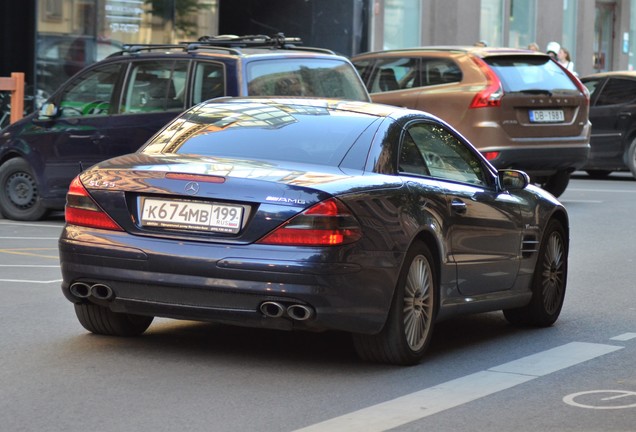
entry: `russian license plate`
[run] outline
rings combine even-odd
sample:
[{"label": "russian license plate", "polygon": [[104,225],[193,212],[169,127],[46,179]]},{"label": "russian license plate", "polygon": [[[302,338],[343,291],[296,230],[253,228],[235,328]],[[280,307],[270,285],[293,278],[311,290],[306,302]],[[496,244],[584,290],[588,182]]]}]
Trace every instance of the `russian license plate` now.
[{"label": "russian license plate", "polygon": [[141,223],[144,226],[190,230],[236,233],[240,230],[243,214],[243,207],[218,203],[208,203],[147,198],[142,200]]},{"label": "russian license plate", "polygon": [[563,110],[530,110],[529,113],[530,122],[539,123],[549,123],[564,122],[564,114]]}]

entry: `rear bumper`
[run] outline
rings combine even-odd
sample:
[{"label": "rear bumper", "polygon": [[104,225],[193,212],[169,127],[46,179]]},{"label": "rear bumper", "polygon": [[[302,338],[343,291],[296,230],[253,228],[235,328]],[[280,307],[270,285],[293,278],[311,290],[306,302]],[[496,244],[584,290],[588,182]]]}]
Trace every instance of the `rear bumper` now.
[{"label": "rear bumper", "polygon": [[585,166],[589,156],[590,148],[589,144],[578,145],[558,146],[535,146],[507,148],[492,148],[480,150],[483,152],[499,152],[498,158],[489,161],[498,169],[517,169],[525,171],[529,174],[537,176],[551,175],[559,171],[565,171],[572,172]]},{"label": "rear bumper", "polygon": [[[158,239],[134,238],[134,244],[126,244],[128,234],[107,232],[103,237],[95,229],[95,235],[78,238],[65,229],[59,243],[61,266],[63,278],[62,291],[68,300],[75,303],[91,302],[105,306],[116,312],[172,318],[218,322],[246,326],[283,329],[336,330],[373,334],[381,330],[388,314],[402,255],[391,252],[382,253],[374,252],[372,260],[365,254],[350,250],[345,260],[337,261],[335,256],[326,256],[315,249],[303,248],[268,248],[259,254],[269,259],[246,254],[238,247],[210,244],[166,242]],[[307,306],[313,312],[311,318],[304,320],[293,319],[286,313],[279,317],[269,317],[261,312],[260,305],[268,300],[287,306],[293,304]],[[112,291],[112,297],[105,299],[92,296],[75,296],[69,287],[76,282],[107,285]]]}]

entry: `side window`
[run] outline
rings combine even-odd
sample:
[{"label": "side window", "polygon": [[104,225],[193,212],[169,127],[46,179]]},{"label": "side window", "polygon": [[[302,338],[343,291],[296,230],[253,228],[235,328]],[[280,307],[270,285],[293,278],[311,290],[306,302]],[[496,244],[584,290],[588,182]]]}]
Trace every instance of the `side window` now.
[{"label": "side window", "polygon": [[360,60],[353,64],[362,79],[365,85],[369,85],[369,79],[373,68],[374,60]]},{"label": "side window", "polygon": [[412,146],[409,141],[413,142],[430,175],[435,178],[472,184],[486,186],[487,182],[481,161],[466,145],[450,132],[439,125],[431,123],[419,123],[409,127],[402,144],[400,160],[404,157],[412,161],[416,160]]},{"label": "side window", "polygon": [[404,135],[400,151],[398,170],[400,172],[419,175],[430,176],[430,172],[427,166],[422,154],[410,134],[407,131]]},{"label": "side window", "polygon": [[600,94],[596,102],[596,105],[608,105],[632,103],[636,100],[636,81],[627,79],[615,78],[611,78],[602,89]]},{"label": "side window", "polygon": [[184,110],[185,87],[188,65],[188,61],[171,61],[141,61],[133,63],[124,93],[123,101],[120,113],[142,113],[175,110]]},{"label": "side window", "polygon": [[104,116],[109,114],[114,90],[121,72],[122,64],[109,64],[86,71],[86,72],[75,79],[67,87],[61,97],[59,105],[61,109],[61,116],[66,118],[70,117],[93,116]]},{"label": "side window", "polygon": [[223,65],[219,63],[205,62],[198,62],[195,67],[193,94],[193,104],[197,104],[206,100],[218,97],[225,96],[225,75]]},{"label": "side window", "polygon": [[404,89],[420,86],[421,81],[418,68],[419,62],[417,58],[386,58],[378,61],[372,81],[369,85],[370,93],[383,92]]},{"label": "side window", "polygon": [[443,84],[462,81],[462,73],[458,66],[451,60],[432,58],[423,58],[421,67],[422,85],[434,85]]},{"label": "side window", "polygon": [[600,88],[599,84],[600,84],[602,80],[600,79],[590,79],[583,82],[590,94],[590,100],[594,100],[596,96],[596,92],[600,91],[601,86]]},{"label": "side window", "polygon": [[398,58],[382,59],[379,63],[370,86],[370,92],[382,92],[401,89],[406,89],[443,84],[461,81],[462,77],[461,69],[451,60],[437,58],[415,57],[407,57],[403,58]]}]

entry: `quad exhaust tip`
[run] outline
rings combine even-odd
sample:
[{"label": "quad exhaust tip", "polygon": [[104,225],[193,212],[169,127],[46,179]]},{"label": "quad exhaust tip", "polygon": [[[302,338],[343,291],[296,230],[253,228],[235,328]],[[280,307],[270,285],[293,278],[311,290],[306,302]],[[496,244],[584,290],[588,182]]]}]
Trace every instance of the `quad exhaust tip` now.
[{"label": "quad exhaust tip", "polygon": [[314,309],[309,306],[298,304],[292,304],[287,306],[281,303],[273,301],[268,301],[261,303],[259,309],[266,317],[273,318],[279,318],[285,315],[294,320],[299,321],[304,321],[313,317],[315,313]]},{"label": "quad exhaust tip", "polygon": [[76,282],[71,285],[69,289],[71,294],[76,297],[82,299],[92,298],[100,300],[112,300],[114,297],[114,293],[112,289],[107,285],[99,283],[92,284],[83,282]]}]

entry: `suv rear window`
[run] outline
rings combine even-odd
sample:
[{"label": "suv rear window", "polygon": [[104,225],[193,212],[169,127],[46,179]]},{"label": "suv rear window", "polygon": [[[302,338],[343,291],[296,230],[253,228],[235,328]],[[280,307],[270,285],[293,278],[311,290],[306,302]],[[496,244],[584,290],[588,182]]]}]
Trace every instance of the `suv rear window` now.
[{"label": "suv rear window", "polygon": [[262,60],[249,62],[247,66],[248,94],[252,96],[301,96],[339,98],[354,100],[368,100],[365,89],[354,69],[348,64],[340,60],[322,59],[303,59],[295,58],[286,60],[278,58],[271,60]]},{"label": "suv rear window", "polygon": [[503,57],[488,57],[483,59],[494,71],[499,78],[506,92],[542,91],[567,90],[578,90],[575,84],[563,70],[553,61],[547,57],[539,56],[507,56]]}]

